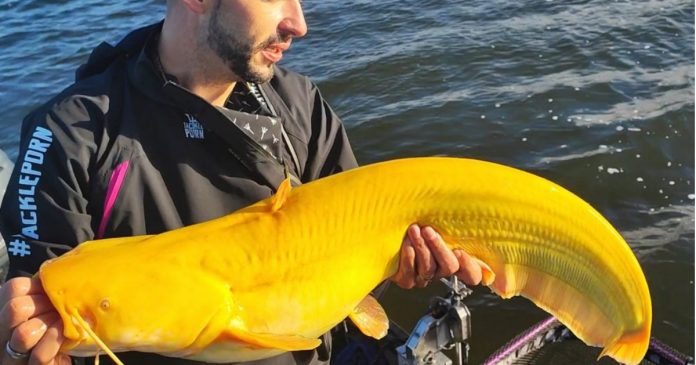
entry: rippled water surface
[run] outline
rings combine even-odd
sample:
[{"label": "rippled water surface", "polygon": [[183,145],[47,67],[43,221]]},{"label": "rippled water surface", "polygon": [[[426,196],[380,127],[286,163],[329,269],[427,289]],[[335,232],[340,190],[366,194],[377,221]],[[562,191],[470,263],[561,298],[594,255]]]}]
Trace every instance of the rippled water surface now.
[{"label": "rippled water surface", "polygon": [[[410,156],[443,155],[472,157],[505,163],[548,177],[580,195],[603,213],[629,241],[647,275],[654,306],[653,335],[684,352],[694,354],[694,4],[690,1],[478,1],[443,2],[431,0],[339,1],[305,1],[310,34],[295,44],[282,63],[313,78],[344,120],[360,163]],[[117,41],[130,29],[158,20],[162,15],[163,1],[136,2],[0,0],[0,148],[16,158],[19,128],[23,115],[71,82],[74,69],[100,41]],[[524,300],[501,301],[480,288],[470,300],[474,321],[471,357],[474,362],[544,315]],[[408,330],[423,311],[430,295],[443,292],[440,286],[425,290],[405,291],[390,289],[385,302],[392,317]]]}]

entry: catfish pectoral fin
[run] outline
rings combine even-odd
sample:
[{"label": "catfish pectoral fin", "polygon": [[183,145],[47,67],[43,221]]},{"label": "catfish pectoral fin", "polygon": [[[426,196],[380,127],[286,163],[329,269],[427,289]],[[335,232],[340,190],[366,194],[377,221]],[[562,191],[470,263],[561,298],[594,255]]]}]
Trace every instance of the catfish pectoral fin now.
[{"label": "catfish pectoral fin", "polygon": [[377,339],[381,339],[387,334],[389,323],[387,315],[382,307],[372,295],[367,295],[349,315],[349,317],[353,322],[361,331],[364,335]]}]

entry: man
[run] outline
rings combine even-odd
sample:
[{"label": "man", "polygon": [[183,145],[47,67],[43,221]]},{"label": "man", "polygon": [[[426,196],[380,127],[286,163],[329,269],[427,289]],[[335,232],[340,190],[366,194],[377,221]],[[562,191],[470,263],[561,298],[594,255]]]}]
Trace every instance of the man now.
[{"label": "man", "polygon": [[[76,83],[24,119],[20,153],[0,216],[0,229],[7,242],[11,258],[10,279],[0,291],[0,342],[4,347],[1,364],[69,364],[71,358],[57,352],[63,340],[61,322],[36,279],[29,279],[43,261],[93,238],[154,234],[222,216],[271,195],[287,175],[296,185],[357,166],[341,123],[309,79],[275,66],[294,38],[303,36],[307,30],[299,0],[168,0],[165,22],[134,31],[114,47],[104,44],[94,50],[88,62],[78,70]],[[423,287],[433,279],[456,273],[469,284],[480,281],[480,267],[463,252],[451,253],[432,228],[409,227],[402,247],[400,269],[393,279],[400,287]],[[320,350],[292,353],[257,362],[261,364],[306,364],[327,362],[327,356]],[[138,353],[120,354],[126,364],[192,364],[196,362]]]}]

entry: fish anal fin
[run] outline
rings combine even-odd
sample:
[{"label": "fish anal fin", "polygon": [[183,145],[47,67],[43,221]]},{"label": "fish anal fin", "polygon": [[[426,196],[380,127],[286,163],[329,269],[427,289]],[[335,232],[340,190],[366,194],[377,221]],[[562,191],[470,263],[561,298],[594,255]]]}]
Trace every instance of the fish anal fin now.
[{"label": "fish anal fin", "polygon": [[632,363],[633,355],[643,358],[649,342],[649,336],[632,336],[624,333],[625,329],[616,324],[616,318],[609,318],[598,305],[566,282],[551,275],[527,266],[506,264],[500,268],[496,267],[497,278],[490,287],[500,296],[507,298],[517,295],[521,295],[529,299],[537,305],[554,316],[565,325],[579,338],[588,345],[606,347],[602,354],[610,356],[622,362]]},{"label": "fish anal fin", "polygon": [[349,317],[364,335],[377,339],[382,339],[387,333],[389,326],[388,318],[383,308],[373,296],[367,295],[349,315]]},{"label": "fish anal fin", "polygon": [[284,204],[291,190],[292,190],[290,178],[286,178],[281,183],[276,193],[272,196],[270,204],[271,212],[275,212],[279,210]]},{"label": "fish anal fin", "polygon": [[243,342],[255,347],[262,348],[277,349],[287,351],[293,351],[310,350],[315,348],[321,344],[321,340],[317,338],[309,338],[298,335],[284,335],[264,333],[253,332],[239,328],[229,328],[223,336],[229,336],[238,341]]}]

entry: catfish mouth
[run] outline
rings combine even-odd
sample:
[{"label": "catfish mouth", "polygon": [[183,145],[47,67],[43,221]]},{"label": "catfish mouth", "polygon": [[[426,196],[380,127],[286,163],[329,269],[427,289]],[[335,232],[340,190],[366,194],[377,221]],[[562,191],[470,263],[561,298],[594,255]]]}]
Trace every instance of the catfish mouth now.
[{"label": "catfish mouth", "polygon": [[42,264],[38,272],[34,277],[39,279],[46,296],[47,296],[54,309],[60,316],[63,326],[63,335],[68,339],[72,338],[67,336],[70,327],[73,327],[71,323],[72,322],[67,320],[70,318],[67,312],[64,297],[64,290],[62,289],[54,290],[50,276],[51,275],[45,275],[45,269],[47,265],[56,259],[55,258],[46,261]]},{"label": "catfish mouth", "polygon": [[94,355],[97,351],[96,339],[93,343],[90,339],[97,336],[92,336],[95,322],[92,315],[82,315],[77,308],[63,308],[62,312],[59,308],[59,313],[63,321],[65,341],[62,348],[64,350],[69,350],[72,354],[74,349],[81,348],[89,355]]},{"label": "catfish mouth", "polygon": [[[76,353],[89,351],[80,348],[79,344],[84,344],[84,347],[89,347],[93,349],[88,355],[98,355],[100,350],[107,354],[117,365],[124,365],[113,352],[98,336],[92,329],[94,325],[94,319],[90,323],[89,318],[86,319],[80,315],[79,311],[73,308],[71,315],[71,322],[75,330],[80,329],[81,331],[80,341],[74,344],[71,349],[66,348],[67,351],[79,347],[75,351]],[[84,340],[91,338],[93,344],[87,344]]]},{"label": "catfish mouth", "polygon": [[69,306],[65,295],[66,290],[55,285],[52,280],[50,275],[46,273],[44,269],[46,264],[55,259],[46,262],[40,268],[38,276],[41,282],[47,297],[60,317],[63,329],[63,335],[65,339],[61,347],[61,351],[67,351],[77,346],[84,341],[86,333],[82,330],[82,326],[77,317],[90,326],[94,323],[94,317],[91,315],[80,315],[78,308],[74,304]]}]

